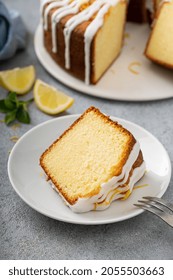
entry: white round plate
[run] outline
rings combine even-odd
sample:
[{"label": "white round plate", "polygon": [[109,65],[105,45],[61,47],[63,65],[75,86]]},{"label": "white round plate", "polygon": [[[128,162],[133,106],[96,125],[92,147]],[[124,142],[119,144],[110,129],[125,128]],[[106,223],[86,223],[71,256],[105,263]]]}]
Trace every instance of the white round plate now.
[{"label": "white round plate", "polygon": [[[143,54],[144,50],[150,31],[148,25],[140,25],[127,23],[125,43],[121,54],[117,60],[112,65],[97,84],[88,86],[83,82],[73,77],[57,65],[45,49],[43,43],[43,37],[41,25],[39,25],[36,31],[34,43],[36,55],[43,66],[53,77],[68,86],[80,92],[102,98],[129,101],[142,101],[163,99],[173,97],[173,78],[172,80],[173,73],[169,70],[154,64],[147,60]],[[142,66],[133,66],[133,69],[140,73],[137,75],[132,73],[129,69],[129,65],[134,62],[139,62]]]},{"label": "white round plate", "polygon": [[62,221],[71,223],[92,225],[112,223],[128,219],[137,215],[144,211],[133,206],[140,198],[147,195],[161,197],[166,190],[170,181],[171,171],[171,164],[167,153],[161,143],[147,131],[133,123],[120,119],[112,117],[113,120],[116,120],[133,133],[135,137],[139,140],[147,167],[146,175],[137,183],[137,186],[147,185],[147,186],[136,189],[128,199],[124,201],[114,201],[109,208],[103,211],[93,211],[81,214],[73,213],[64,203],[57,193],[52,188],[43,175],[43,171],[39,165],[39,159],[44,150],[56,139],[80,116],[78,114],[54,119],[41,124],[28,131],[15,145],[10,154],[8,164],[8,173],[11,184],[19,196],[31,207],[41,213],[49,217]]}]

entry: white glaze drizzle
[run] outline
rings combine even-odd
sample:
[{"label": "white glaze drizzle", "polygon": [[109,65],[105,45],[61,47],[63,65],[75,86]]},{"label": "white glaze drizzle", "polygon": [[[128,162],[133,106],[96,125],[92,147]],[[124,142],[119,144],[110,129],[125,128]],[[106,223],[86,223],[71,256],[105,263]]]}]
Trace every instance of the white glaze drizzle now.
[{"label": "white glaze drizzle", "polygon": [[[106,14],[111,6],[115,6],[120,0],[103,0],[95,1],[84,10],[80,12],[79,11],[81,5],[90,1],[88,0],[75,0],[71,2],[70,0],[57,0],[58,3],[50,3],[46,9],[44,16],[44,27],[47,28],[48,26],[48,15],[50,10],[54,7],[59,8],[53,14],[51,19],[52,31],[52,52],[57,53],[57,40],[56,27],[58,22],[64,17],[71,14],[77,14],[73,17],[66,23],[64,31],[65,49],[65,68],[70,70],[70,40],[71,34],[75,27],[81,23],[90,19],[93,15],[93,14],[97,13],[95,18],[89,25],[86,30],[84,35],[85,55],[85,83],[88,84],[90,83],[90,53],[91,43],[95,35],[99,29],[103,24],[105,14]],[[44,0],[44,3],[55,2],[55,1]]]},{"label": "white glaze drizzle", "polygon": [[70,5],[64,5],[56,11],[55,12],[52,16],[52,50],[55,54],[57,51],[57,37],[56,27],[59,21],[64,17],[71,14],[75,14],[79,12],[79,9],[82,4],[87,2],[90,0],[75,0],[72,2],[68,4]]},{"label": "white glaze drizzle", "polygon": [[[40,11],[41,17],[43,15],[43,11],[46,4],[58,1],[56,0],[41,0],[40,7]],[[60,1],[61,1],[62,0],[60,0]]]},{"label": "white glaze drizzle", "polygon": [[[128,191],[129,189],[131,193],[135,183],[143,176],[146,168],[145,166],[145,162],[142,163],[140,167],[133,169],[133,173],[127,186],[123,187],[119,187],[125,185],[128,180],[131,169],[139,154],[140,148],[138,141],[134,146],[124,166],[123,167],[122,172],[119,176],[115,176],[108,181],[108,182],[101,184],[101,188],[99,193],[97,195],[87,198],[79,198],[76,203],[72,205],[68,203],[62,195],[58,191],[56,187],[52,186],[60,195],[68,206],[72,209],[72,211],[81,213],[83,212],[87,212],[93,210],[103,210],[108,207],[110,206],[111,202],[117,199],[122,198],[126,195],[121,193]],[[103,203],[106,199],[107,203]],[[116,195],[115,191],[118,191]],[[111,196],[113,198],[110,200]],[[97,203],[97,207],[95,207],[96,205]],[[114,192],[115,194],[113,197]]]},{"label": "white glaze drizzle", "polygon": [[65,45],[65,58],[66,68],[69,69],[70,67],[70,40],[72,31],[80,24],[85,21],[89,20],[98,10],[101,6],[102,4],[101,0],[100,2],[93,2],[93,4],[86,9],[81,12],[73,17],[66,23],[64,31]]},{"label": "white glaze drizzle", "polygon": [[44,29],[47,30],[48,28],[48,17],[49,13],[51,10],[51,9],[55,8],[64,7],[67,3],[68,5],[69,0],[61,0],[57,1],[54,1],[48,5],[44,12]]},{"label": "white glaze drizzle", "polygon": [[[112,202],[119,199],[123,199],[126,195],[126,192],[129,191],[131,195],[134,186],[143,176],[146,170],[146,167],[145,162],[143,162],[140,167],[135,168],[131,177],[130,178],[129,182],[125,187],[121,188],[117,188],[111,191],[108,195],[103,203],[97,204],[95,210],[104,210],[109,207]],[[106,200],[106,204],[105,202]]]}]

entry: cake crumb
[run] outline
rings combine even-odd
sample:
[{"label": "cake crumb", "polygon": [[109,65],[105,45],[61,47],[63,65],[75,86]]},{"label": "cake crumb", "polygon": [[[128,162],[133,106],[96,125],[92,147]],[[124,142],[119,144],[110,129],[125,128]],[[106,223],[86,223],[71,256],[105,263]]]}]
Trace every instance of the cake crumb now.
[{"label": "cake crumb", "polygon": [[40,173],[40,177],[44,177],[44,172],[41,171]]},{"label": "cake crumb", "polygon": [[130,38],[130,35],[127,31],[124,35],[124,38]]},{"label": "cake crumb", "polygon": [[137,66],[140,67],[141,65],[141,63],[139,62],[133,62],[129,64],[128,68],[130,72],[136,75],[140,74],[139,73],[138,71],[133,68]]},{"label": "cake crumb", "polygon": [[10,136],[10,140],[15,143],[18,141],[20,137],[16,136],[12,136],[11,138]]},{"label": "cake crumb", "polygon": [[111,69],[111,73],[114,74],[115,74],[115,70]]},{"label": "cake crumb", "polygon": [[11,129],[15,130],[21,127],[21,124],[17,123],[15,125],[14,123],[11,127]]}]

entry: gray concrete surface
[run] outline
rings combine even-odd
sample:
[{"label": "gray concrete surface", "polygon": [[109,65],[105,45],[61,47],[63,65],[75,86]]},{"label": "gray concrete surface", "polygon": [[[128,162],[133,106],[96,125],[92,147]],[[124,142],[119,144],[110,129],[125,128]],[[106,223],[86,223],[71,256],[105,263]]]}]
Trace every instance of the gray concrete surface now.
[{"label": "gray concrete surface", "polygon": [[[0,259],[173,259],[173,230],[156,217],[148,213],[145,213],[132,219],[122,222],[108,225],[94,226],[82,226],[64,223],[46,217],[38,213],[25,204],[17,195],[10,184],[7,172],[7,164],[9,152],[15,143],[10,141],[10,137],[14,135],[21,136],[32,127],[42,122],[52,118],[38,110],[34,103],[29,108],[32,121],[30,125],[23,125],[15,131],[11,127],[7,127],[4,123],[0,123]],[[81,113],[89,106],[93,105],[103,109],[105,113],[130,120],[142,126],[155,135],[163,144],[166,148],[170,156],[172,163],[173,159],[173,99],[153,102],[135,103],[111,101],[98,99],[84,95],[68,88],[51,77],[39,63],[35,54],[33,44],[34,33],[39,21],[39,1],[32,0],[28,1],[20,0],[3,0],[9,8],[14,8],[20,11],[22,15],[28,30],[28,45],[26,51],[19,53],[12,59],[0,64],[0,70],[31,64],[35,65],[38,77],[51,84],[56,86],[75,98],[75,104],[68,110],[68,114]],[[173,201],[173,181],[171,180],[169,188],[164,196],[168,201]],[[0,98],[5,97],[6,91],[0,89]],[[32,96],[32,92],[26,96],[26,98]],[[0,120],[4,116],[0,114]]]}]

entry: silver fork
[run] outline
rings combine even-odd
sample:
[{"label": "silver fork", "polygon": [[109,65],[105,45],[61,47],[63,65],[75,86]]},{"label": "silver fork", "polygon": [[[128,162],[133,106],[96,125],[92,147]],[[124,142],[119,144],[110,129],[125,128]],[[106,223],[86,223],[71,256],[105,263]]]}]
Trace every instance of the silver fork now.
[{"label": "silver fork", "polygon": [[139,200],[138,202],[140,203],[134,204],[134,205],[138,207],[148,211],[154,214],[159,217],[169,225],[172,227],[173,227],[173,204],[165,201],[162,199],[156,197],[152,197],[148,196],[147,197],[143,197],[143,200]]}]

